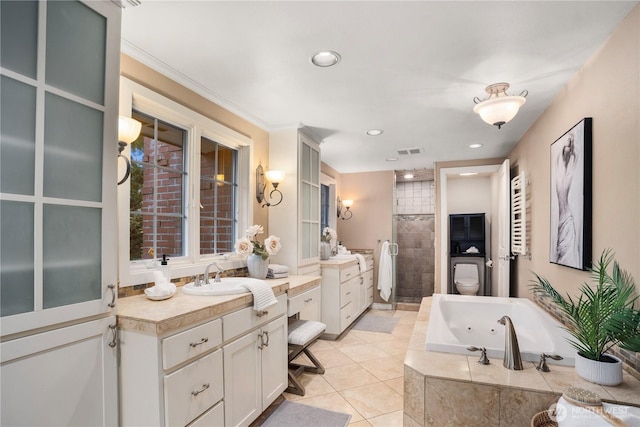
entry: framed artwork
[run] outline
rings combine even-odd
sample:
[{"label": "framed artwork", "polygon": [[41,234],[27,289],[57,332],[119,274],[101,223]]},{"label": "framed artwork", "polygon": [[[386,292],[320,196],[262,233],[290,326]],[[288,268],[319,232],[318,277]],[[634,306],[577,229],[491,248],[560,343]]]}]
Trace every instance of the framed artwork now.
[{"label": "framed artwork", "polygon": [[550,262],[584,271],[591,266],[592,186],[592,118],[584,118],[559,138],[551,145],[550,154],[551,185],[550,192],[550,207]]}]

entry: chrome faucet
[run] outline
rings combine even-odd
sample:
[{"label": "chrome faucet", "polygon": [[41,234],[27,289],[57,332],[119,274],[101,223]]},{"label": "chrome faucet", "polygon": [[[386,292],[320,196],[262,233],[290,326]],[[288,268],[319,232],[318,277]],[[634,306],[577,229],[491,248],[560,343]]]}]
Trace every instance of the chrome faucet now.
[{"label": "chrome faucet", "polygon": [[516,332],[510,317],[504,316],[497,322],[505,326],[505,344],[503,364],[504,367],[511,370],[523,370],[523,367]]},{"label": "chrome faucet", "polygon": [[201,279],[197,275],[195,282],[195,286],[200,286],[208,284],[209,276],[209,271],[211,266],[215,266],[217,270],[216,274],[214,278],[214,283],[220,283],[221,281],[220,277],[220,273],[224,271],[224,270],[220,268],[217,264],[217,263],[214,262],[207,265],[204,272],[203,278]]}]

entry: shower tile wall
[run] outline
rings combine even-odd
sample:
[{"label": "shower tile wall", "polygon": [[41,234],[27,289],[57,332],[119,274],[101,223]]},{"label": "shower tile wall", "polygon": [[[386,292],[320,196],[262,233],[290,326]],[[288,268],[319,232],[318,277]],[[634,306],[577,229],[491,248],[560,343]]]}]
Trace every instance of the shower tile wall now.
[{"label": "shower tile wall", "polygon": [[432,296],[434,289],[435,255],[434,243],[435,237],[435,222],[434,218],[435,202],[433,181],[424,181],[420,182],[398,182],[396,188],[397,212],[396,219],[396,238],[399,248],[399,252],[396,262],[397,286],[395,299],[399,302],[419,302],[423,296]]}]

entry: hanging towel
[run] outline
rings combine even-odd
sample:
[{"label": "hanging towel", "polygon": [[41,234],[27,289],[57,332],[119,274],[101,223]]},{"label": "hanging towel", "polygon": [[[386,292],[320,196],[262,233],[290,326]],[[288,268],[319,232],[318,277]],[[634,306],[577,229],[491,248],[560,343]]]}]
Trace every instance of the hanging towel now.
[{"label": "hanging towel", "polygon": [[244,287],[253,294],[254,304],[253,309],[257,311],[262,311],[278,302],[269,284],[263,280],[250,278],[247,278],[247,281],[243,283]]},{"label": "hanging towel", "polygon": [[391,295],[392,285],[392,261],[389,249],[389,242],[385,241],[382,245],[380,253],[378,281],[378,290],[380,290],[380,295],[386,303]]},{"label": "hanging towel", "polygon": [[366,270],[366,262],[364,256],[360,254],[355,254],[356,257],[359,264],[359,268],[361,273],[364,273]]}]

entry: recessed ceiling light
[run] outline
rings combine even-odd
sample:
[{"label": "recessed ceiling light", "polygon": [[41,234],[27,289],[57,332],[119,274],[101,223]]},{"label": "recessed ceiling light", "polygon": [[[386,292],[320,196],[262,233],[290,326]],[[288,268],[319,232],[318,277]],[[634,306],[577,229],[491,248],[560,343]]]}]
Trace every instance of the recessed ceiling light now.
[{"label": "recessed ceiling light", "polygon": [[337,52],[326,50],[320,51],[314,54],[311,58],[311,62],[315,65],[319,67],[329,67],[337,64],[341,60],[341,56]]},{"label": "recessed ceiling light", "polygon": [[378,129],[371,129],[366,132],[367,135],[372,136],[376,136],[380,135],[385,131]]},{"label": "recessed ceiling light", "polygon": [[477,172],[467,172],[465,173],[461,173],[458,175],[463,176],[472,176],[477,175]]},{"label": "recessed ceiling light", "polygon": [[385,160],[389,162],[393,162],[399,160],[396,158],[390,157],[392,158],[386,158]]},{"label": "recessed ceiling light", "polygon": [[410,173],[406,173],[404,176],[405,179],[413,179],[414,177],[414,175]]},{"label": "recessed ceiling light", "polygon": [[476,144],[472,144],[468,146],[468,148],[473,149],[481,148],[483,145],[484,144],[474,143]]}]

